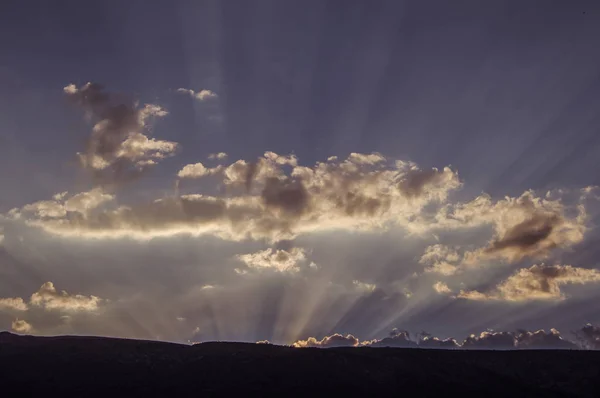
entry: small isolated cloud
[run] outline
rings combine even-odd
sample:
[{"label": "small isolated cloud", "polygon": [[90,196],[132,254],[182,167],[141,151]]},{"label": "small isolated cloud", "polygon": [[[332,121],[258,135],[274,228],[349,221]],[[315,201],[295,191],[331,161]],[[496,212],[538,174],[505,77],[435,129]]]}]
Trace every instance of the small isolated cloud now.
[{"label": "small isolated cloud", "polygon": [[199,162],[194,164],[189,164],[183,167],[177,174],[179,178],[200,178],[204,176],[213,175],[218,173],[223,170],[223,166],[218,166],[213,168],[209,168],[205,167],[202,163]]},{"label": "small isolated cloud", "polygon": [[237,255],[237,259],[243,262],[249,268],[255,270],[271,270],[279,272],[283,272],[294,273],[300,271],[300,266],[306,264],[307,262],[305,250],[301,248],[293,248],[289,250],[277,249],[269,248],[264,250],[253,253],[241,255]]},{"label": "small isolated cloud", "polygon": [[4,310],[25,311],[29,308],[28,307],[27,303],[25,303],[23,299],[19,297],[15,298],[0,298],[0,311]]},{"label": "small isolated cloud", "polygon": [[223,152],[218,152],[220,153],[215,153],[209,154],[208,159],[213,160],[223,160],[227,158],[228,157],[227,153]]},{"label": "small isolated cloud", "polygon": [[14,331],[18,333],[28,333],[32,331],[33,329],[31,324],[24,320],[20,320],[18,319],[14,321],[13,321],[11,326],[13,331]]},{"label": "small isolated cloud", "polygon": [[517,302],[521,301],[538,300],[563,300],[565,296],[560,288],[564,284],[582,284],[600,282],[600,271],[593,269],[588,269],[573,267],[569,265],[558,265],[548,266],[541,264],[526,268],[521,269],[500,284],[494,289],[488,292],[470,291],[461,291],[458,297],[461,298],[475,300],[496,300],[513,301]]},{"label": "small isolated cloud", "polygon": [[449,294],[452,292],[451,290],[446,283],[439,281],[433,285],[433,288],[437,293],[442,294]]},{"label": "small isolated cloud", "polygon": [[80,311],[93,311],[97,310],[101,299],[95,296],[71,295],[64,291],[57,291],[52,282],[46,282],[41,286],[39,290],[32,295],[30,300],[30,304],[35,306],[42,307],[49,310]]},{"label": "small isolated cloud", "polygon": [[299,340],[292,344],[293,347],[301,348],[312,347],[322,348],[345,347],[354,347],[358,346],[359,342],[357,338],[350,334],[345,336],[340,334],[333,334],[333,335],[324,337],[320,341],[313,337],[310,337],[306,340]]},{"label": "small isolated cloud", "polygon": [[205,89],[198,91],[191,90],[193,89],[178,88],[176,91],[179,93],[186,94],[196,99],[202,101],[213,100],[219,97],[218,96],[215,92]]},{"label": "small isolated cloud", "polygon": [[378,287],[374,284],[362,282],[358,280],[353,280],[353,285],[358,291],[363,292],[368,292],[366,293],[372,292]]}]

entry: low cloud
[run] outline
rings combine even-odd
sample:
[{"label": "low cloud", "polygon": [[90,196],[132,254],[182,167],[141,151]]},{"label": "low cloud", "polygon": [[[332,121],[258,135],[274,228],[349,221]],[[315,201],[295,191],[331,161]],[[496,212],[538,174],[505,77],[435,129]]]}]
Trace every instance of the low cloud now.
[{"label": "low cloud", "polygon": [[366,341],[360,344],[364,346],[377,347],[416,347],[417,343],[411,340],[409,332],[401,330],[393,329],[389,336],[379,340]]},{"label": "low cloud", "polygon": [[493,300],[516,301],[543,300],[562,300],[566,297],[560,289],[562,285],[571,284],[582,284],[600,282],[600,271],[593,269],[588,269],[573,267],[569,265],[557,265],[549,266],[542,264],[526,268],[521,269],[507,279],[489,292],[469,291],[461,291],[457,297],[461,298],[475,300]]},{"label": "low cloud", "polygon": [[36,292],[32,294],[28,303],[19,297],[15,298],[0,298],[0,310],[28,311],[33,308],[41,308],[47,310],[72,311],[94,311],[98,309],[98,305],[103,301],[99,297],[93,296],[86,296],[77,294],[73,295],[64,291],[58,291],[52,282],[46,282]]},{"label": "low cloud", "polygon": [[572,333],[575,335],[577,343],[582,347],[586,349],[595,350],[600,350],[600,327],[591,324],[587,324],[582,328]]},{"label": "low cloud", "polygon": [[13,321],[11,326],[13,331],[14,331],[18,333],[30,333],[33,329],[32,325],[27,322],[28,321],[22,320],[17,320]]},{"label": "low cloud", "polygon": [[77,294],[73,295],[69,294],[65,291],[58,291],[52,282],[46,282],[41,286],[39,290],[32,295],[30,301],[30,305],[41,307],[50,310],[77,311],[94,311],[98,309],[98,305],[101,301],[101,299],[95,296],[85,296]]},{"label": "low cloud", "polygon": [[355,347],[359,345],[359,340],[351,334],[345,336],[340,334],[333,334],[333,335],[324,337],[320,340],[310,336],[307,340],[299,340],[292,344],[293,347],[301,348],[312,347],[322,348],[345,347]]},{"label": "low cloud", "polygon": [[452,338],[441,339],[426,332],[422,332],[416,335],[416,340],[411,339],[409,332],[395,329],[385,338],[366,341],[361,341],[353,335],[344,336],[340,334],[334,334],[319,340],[313,337],[295,342],[292,346],[300,348],[309,347],[327,348],[340,346],[359,347],[374,347],[427,348],[443,349],[498,350],[529,349],[600,349],[600,345],[596,345],[593,339],[587,336],[593,335],[592,326],[588,325],[581,330],[585,330],[585,337],[581,338],[582,344],[577,344],[562,337],[558,330],[552,329],[548,332],[541,330],[535,331],[519,330],[515,332],[497,332],[489,330],[477,335],[473,334],[464,339],[461,343]]}]

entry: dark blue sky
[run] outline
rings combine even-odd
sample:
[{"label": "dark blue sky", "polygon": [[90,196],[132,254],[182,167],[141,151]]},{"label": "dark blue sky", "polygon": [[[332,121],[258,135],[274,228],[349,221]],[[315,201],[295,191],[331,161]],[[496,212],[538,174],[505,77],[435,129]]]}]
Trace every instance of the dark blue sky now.
[{"label": "dark blue sky", "polygon": [[[599,153],[600,65],[600,5],[594,1],[283,1],[55,1],[10,1],[2,3],[0,17],[0,132],[2,139],[0,178],[5,185],[24,180],[33,182],[43,191],[35,195],[20,183],[3,199],[13,204],[21,195],[40,196],[58,173],[67,173],[65,164],[88,134],[80,116],[65,106],[61,90],[67,83],[101,82],[111,89],[135,94],[143,101],[156,101],[168,108],[173,116],[156,126],[158,133],[183,144],[182,158],[191,161],[211,152],[225,150],[235,158],[253,158],[268,149],[281,153],[296,152],[307,164],[334,154],[379,151],[390,156],[408,158],[426,166],[455,166],[474,192],[485,190],[494,194],[516,193],[528,188],[600,183],[595,167]],[[170,92],[179,87],[208,88],[220,93],[221,125],[207,121],[195,104]]]}]

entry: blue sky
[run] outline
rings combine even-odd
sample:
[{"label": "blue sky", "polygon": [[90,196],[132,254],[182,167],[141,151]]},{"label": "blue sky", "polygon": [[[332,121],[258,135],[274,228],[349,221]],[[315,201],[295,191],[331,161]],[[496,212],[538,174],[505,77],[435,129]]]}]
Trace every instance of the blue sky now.
[{"label": "blue sky", "polygon": [[[595,1],[254,1],[57,1],[11,1],[2,5],[0,24],[0,174],[5,274],[12,277],[0,285],[0,297],[27,297],[49,281],[73,294],[92,295],[114,302],[143,296],[146,303],[166,302],[160,323],[125,303],[120,310],[137,320],[143,329],[120,325],[108,332],[86,318],[74,326],[66,326],[30,309],[32,330],[42,334],[69,331],[179,340],[225,338],[248,340],[303,338],[340,332],[376,339],[393,327],[424,328],[449,337],[491,328],[551,328],[564,321],[557,314],[567,308],[575,315],[563,327],[599,321],[597,309],[585,303],[595,297],[592,273],[575,283],[573,270],[565,284],[583,283],[581,297],[553,300],[536,298],[517,305],[493,288],[535,265],[597,269],[594,230],[596,198],[600,94],[600,7]],[[353,153],[382,155],[386,160],[359,163],[368,169],[398,170],[396,160],[415,162],[420,171],[436,168],[436,174],[419,174],[404,168],[396,178],[423,178],[418,194],[419,205],[398,227],[396,213],[408,206],[394,195],[388,212],[365,232],[350,221],[326,221],[303,208],[301,217],[319,219],[324,228],[299,223],[278,234],[230,240],[214,232],[186,232],[140,244],[122,223],[122,243],[103,238],[69,237],[48,230],[38,205],[67,190],[64,200],[86,191],[133,206],[174,195],[198,193],[230,198],[226,187],[237,182],[219,173],[238,160],[253,161],[267,152],[298,157],[297,164],[274,161],[287,173],[298,165],[310,167],[337,155],[340,163]],[[64,88],[72,83],[80,95],[87,81],[102,84],[105,92],[161,107],[169,114],[138,126],[145,136],[177,144],[177,148],[129,183],[98,187],[76,154],[85,152],[93,124],[103,119],[88,106],[71,102]],[[492,253],[528,221],[550,223],[552,242],[535,241],[536,249],[519,245],[523,252],[493,259],[476,257],[482,272],[433,277],[423,256],[429,246],[444,245],[446,258],[459,256],[465,264],[464,252]],[[484,192],[490,195],[489,212],[503,212],[505,196],[517,200],[529,189],[536,199],[555,200],[561,205],[543,203],[545,222],[537,211],[503,219],[490,217],[476,227],[442,225],[442,207],[460,208]],[[305,286],[279,275],[240,283],[234,270],[243,253],[283,250],[290,260],[318,264],[321,275],[302,276]],[[405,294],[395,306],[362,309],[324,286],[337,283],[364,290],[366,299],[381,287],[389,297]],[[185,300],[159,287],[165,272],[173,277],[172,285],[191,291],[221,284],[234,290],[211,299]],[[249,295],[257,300],[253,307],[265,320],[254,324],[229,308],[234,301]],[[127,264],[148,276],[117,287],[121,268],[100,263]],[[214,175],[176,178],[180,169],[198,162],[215,169]],[[311,311],[297,309],[284,298],[296,294],[320,297]],[[332,198],[305,181],[309,199],[323,203]],[[437,292],[417,293],[441,281],[452,291],[444,301]],[[217,322],[207,314],[207,301],[231,317]],[[268,212],[270,203],[258,173],[255,191]],[[93,239],[76,255],[64,256],[76,239]],[[214,92],[214,97],[203,101],[179,89]],[[488,299],[459,298],[459,291],[483,291]],[[212,273],[213,263],[230,265],[232,274]],[[119,259],[98,260],[99,252],[113,252]],[[24,254],[28,245],[39,245],[40,254]],[[163,228],[137,221],[143,231]],[[81,274],[84,262],[99,267]],[[169,329],[167,319],[186,318]],[[287,331],[301,319],[304,330]],[[2,317],[10,329],[15,313]],[[197,252],[207,244],[216,255]],[[228,159],[206,159],[221,151]],[[382,190],[370,199],[388,200]],[[289,202],[276,211],[289,212]]]}]

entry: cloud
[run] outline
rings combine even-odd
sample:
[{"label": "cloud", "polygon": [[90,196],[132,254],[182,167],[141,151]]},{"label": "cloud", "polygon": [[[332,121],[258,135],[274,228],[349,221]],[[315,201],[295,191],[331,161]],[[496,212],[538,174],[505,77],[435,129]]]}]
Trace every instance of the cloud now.
[{"label": "cloud", "polygon": [[64,92],[72,102],[83,108],[87,117],[95,123],[85,152],[78,154],[83,167],[91,171],[97,182],[101,184],[111,184],[124,181],[133,178],[149,166],[154,164],[159,160],[174,154],[177,147],[177,143],[149,138],[143,133],[148,130],[151,119],[165,116],[169,113],[159,106],[154,104],[146,104],[139,108],[137,103],[122,96],[105,92],[104,87],[96,83],[88,83],[79,88],[72,84],[65,87]]},{"label": "cloud", "polygon": [[49,310],[78,311],[93,311],[97,310],[101,299],[95,296],[71,295],[64,291],[57,291],[52,282],[45,282],[37,292],[33,293],[30,300],[30,304],[34,306],[42,307]]},{"label": "cloud", "polygon": [[417,345],[421,348],[436,348],[449,349],[460,348],[461,346],[455,339],[451,338],[441,339],[423,331],[418,334]]},{"label": "cloud", "polygon": [[462,343],[462,347],[468,349],[515,349],[517,344],[514,334],[510,332],[503,332],[485,331],[478,335],[474,334],[470,336]]},{"label": "cloud", "polygon": [[410,335],[408,331],[393,329],[389,336],[384,338],[380,340],[374,340],[363,342],[362,345],[373,347],[415,347],[418,345],[410,339]]},{"label": "cloud", "polygon": [[569,265],[557,265],[549,266],[541,264],[521,269],[500,284],[494,289],[488,292],[483,293],[476,291],[461,291],[458,297],[466,299],[481,300],[525,301],[534,300],[562,300],[566,297],[560,289],[561,286],[567,284],[582,284],[600,282],[600,271],[593,269],[588,269],[573,267]]},{"label": "cloud", "polygon": [[223,152],[218,152],[220,153],[212,153],[208,155],[208,159],[215,160],[215,159],[219,160],[223,160],[227,158],[228,157],[227,153]]},{"label": "cloud", "polygon": [[66,216],[66,211],[63,205],[55,201],[46,200],[48,201],[40,201],[30,204],[23,206],[22,210],[33,214],[40,218],[60,218]]},{"label": "cloud", "polygon": [[[359,164],[373,165],[379,163],[383,162],[386,160],[384,156],[378,153],[367,154],[355,153],[351,153],[348,158],[348,160],[354,163]],[[332,157],[328,158],[334,160]]]},{"label": "cloud", "polygon": [[237,259],[245,264],[249,268],[253,270],[271,270],[279,272],[283,272],[294,273],[300,271],[300,267],[303,265],[307,265],[307,259],[304,249],[295,247],[289,250],[275,249],[270,248],[253,253],[248,254],[238,255]]},{"label": "cloud", "polygon": [[584,327],[574,332],[573,332],[579,345],[585,349],[600,350],[600,327],[590,324],[586,324]]},{"label": "cloud", "polygon": [[314,337],[310,337],[306,340],[299,340],[292,344],[293,347],[301,348],[312,347],[324,348],[343,347],[354,347],[358,346],[359,342],[357,338],[350,334],[345,336],[340,334],[334,334],[330,336],[326,336],[320,340],[318,340]]},{"label": "cloud", "polygon": [[573,349],[578,348],[576,344],[563,338],[558,330],[552,329],[547,333],[543,330],[539,330],[534,332],[523,330],[519,331],[515,334],[516,344],[517,348],[522,349]]},{"label": "cloud", "polygon": [[28,333],[32,331],[33,329],[31,324],[24,320],[18,320],[18,319],[12,322],[12,330],[18,333]]},{"label": "cloud", "polygon": [[13,209],[9,215],[13,218],[35,218],[43,220],[46,219],[68,219],[71,217],[78,217],[73,214],[78,213],[80,217],[86,217],[88,213],[104,204],[115,200],[115,195],[105,192],[103,188],[95,188],[89,191],[79,193],[69,197],[68,192],[64,192],[54,195],[52,200],[39,201],[34,203],[23,206],[21,209]]},{"label": "cloud", "polygon": [[22,298],[18,297],[16,298],[0,298],[0,312],[1,310],[5,310],[26,311],[28,308],[27,303],[24,302]]},{"label": "cloud", "polygon": [[[586,337],[593,334],[591,325],[587,325],[583,330],[587,332],[581,340],[583,344],[579,346],[574,342],[564,339],[558,330],[552,329],[548,332],[541,330],[535,331],[519,330],[515,332],[497,332],[490,330],[485,331],[479,334],[473,334],[469,336],[460,343],[453,338],[440,339],[426,332],[417,333],[417,340],[412,340],[408,331],[394,329],[388,337],[367,341],[363,341],[352,335],[344,336],[340,334],[335,334],[325,337],[321,340],[311,337],[306,340],[300,340],[291,345],[295,347],[314,347],[325,348],[339,346],[362,347],[397,347],[408,348],[465,349],[501,350],[524,349],[576,349],[580,348],[593,349],[600,349],[600,345],[596,345],[597,340],[593,340],[597,335],[591,338]],[[585,345],[585,343],[591,341],[591,344]]]},{"label": "cloud", "polygon": [[451,293],[451,290],[446,283],[439,281],[433,285],[433,288],[437,293],[442,294],[447,294]]},{"label": "cloud", "polygon": [[[513,263],[528,257],[539,259],[548,258],[553,250],[569,248],[583,241],[584,235],[587,229],[585,223],[587,219],[585,208],[580,204],[572,209],[563,204],[560,199],[550,200],[538,197],[530,190],[515,198],[507,197],[494,203],[488,195],[483,195],[467,203],[448,204],[436,214],[435,221],[431,223],[430,229],[440,228],[451,229],[472,228],[485,225],[492,225],[494,229],[494,236],[487,246],[465,254],[460,263],[464,266],[475,265],[483,261],[500,260]],[[577,210],[574,215],[572,210]]]},{"label": "cloud", "polygon": [[377,285],[363,282],[354,279],[353,284],[355,288],[362,292],[368,292],[366,293],[372,292],[376,289]]},{"label": "cloud", "polygon": [[204,89],[203,89],[199,91],[198,92],[190,89],[180,88],[176,90],[179,93],[190,95],[192,97],[201,101],[205,101],[212,100],[218,98],[218,95],[214,92],[210,90]]},{"label": "cloud", "polygon": [[456,249],[440,244],[434,244],[436,245],[431,245],[426,248],[424,253],[420,258],[419,263],[429,265],[425,270],[427,272],[433,272],[445,275],[454,275],[459,269],[458,264],[461,259]]},{"label": "cloud", "polygon": [[180,178],[199,178],[204,176],[213,175],[218,173],[223,170],[222,166],[218,166],[213,168],[209,168],[205,167],[202,163],[199,162],[194,164],[189,164],[185,166],[178,172],[177,176]]},{"label": "cloud", "polygon": [[[96,188],[89,191],[76,194],[68,199],[64,203],[64,209],[69,212],[78,212],[84,214],[94,209],[107,202],[109,202],[115,199],[114,195],[105,192],[100,188]],[[56,198],[56,200],[64,199],[67,193],[63,193],[62,196]]]},{"label": "cloud", "polygon": [[[212,196],[197,194],[157,199],[151,202],[129,206],[119,206],[95,212],[85,217],[67,215],[54,209],[53,218],[45,219],[38,210],[25,220],[29,223],[56,234],[99,237],[112,237],[127,236],[145,238],[185,233],[195,235],[208,234],[231,240],[260,239],[275,241],[294,238],[303,234],[332,230],[363,231],[387,229],[394,226],[407,228],[427,205],[444,201],[449,192],[460,187],[457,175],[446,167],[443,171],[432,170],[432,174],[440,177],[421,181],[423,186],[407,195],[403,182],[419,171],[415,164],[404,162],[379,163],[375,166],[351,159],[324,163],[319,162],[312,168],[298,165],[296,156],[283,156],[267,152],[255,162],[239,160],[223,168],[221,183],[230,190],[223,196]],[[209,169],[197,164],[187,166],[179,172],[185,176],[205,175]]]}]

